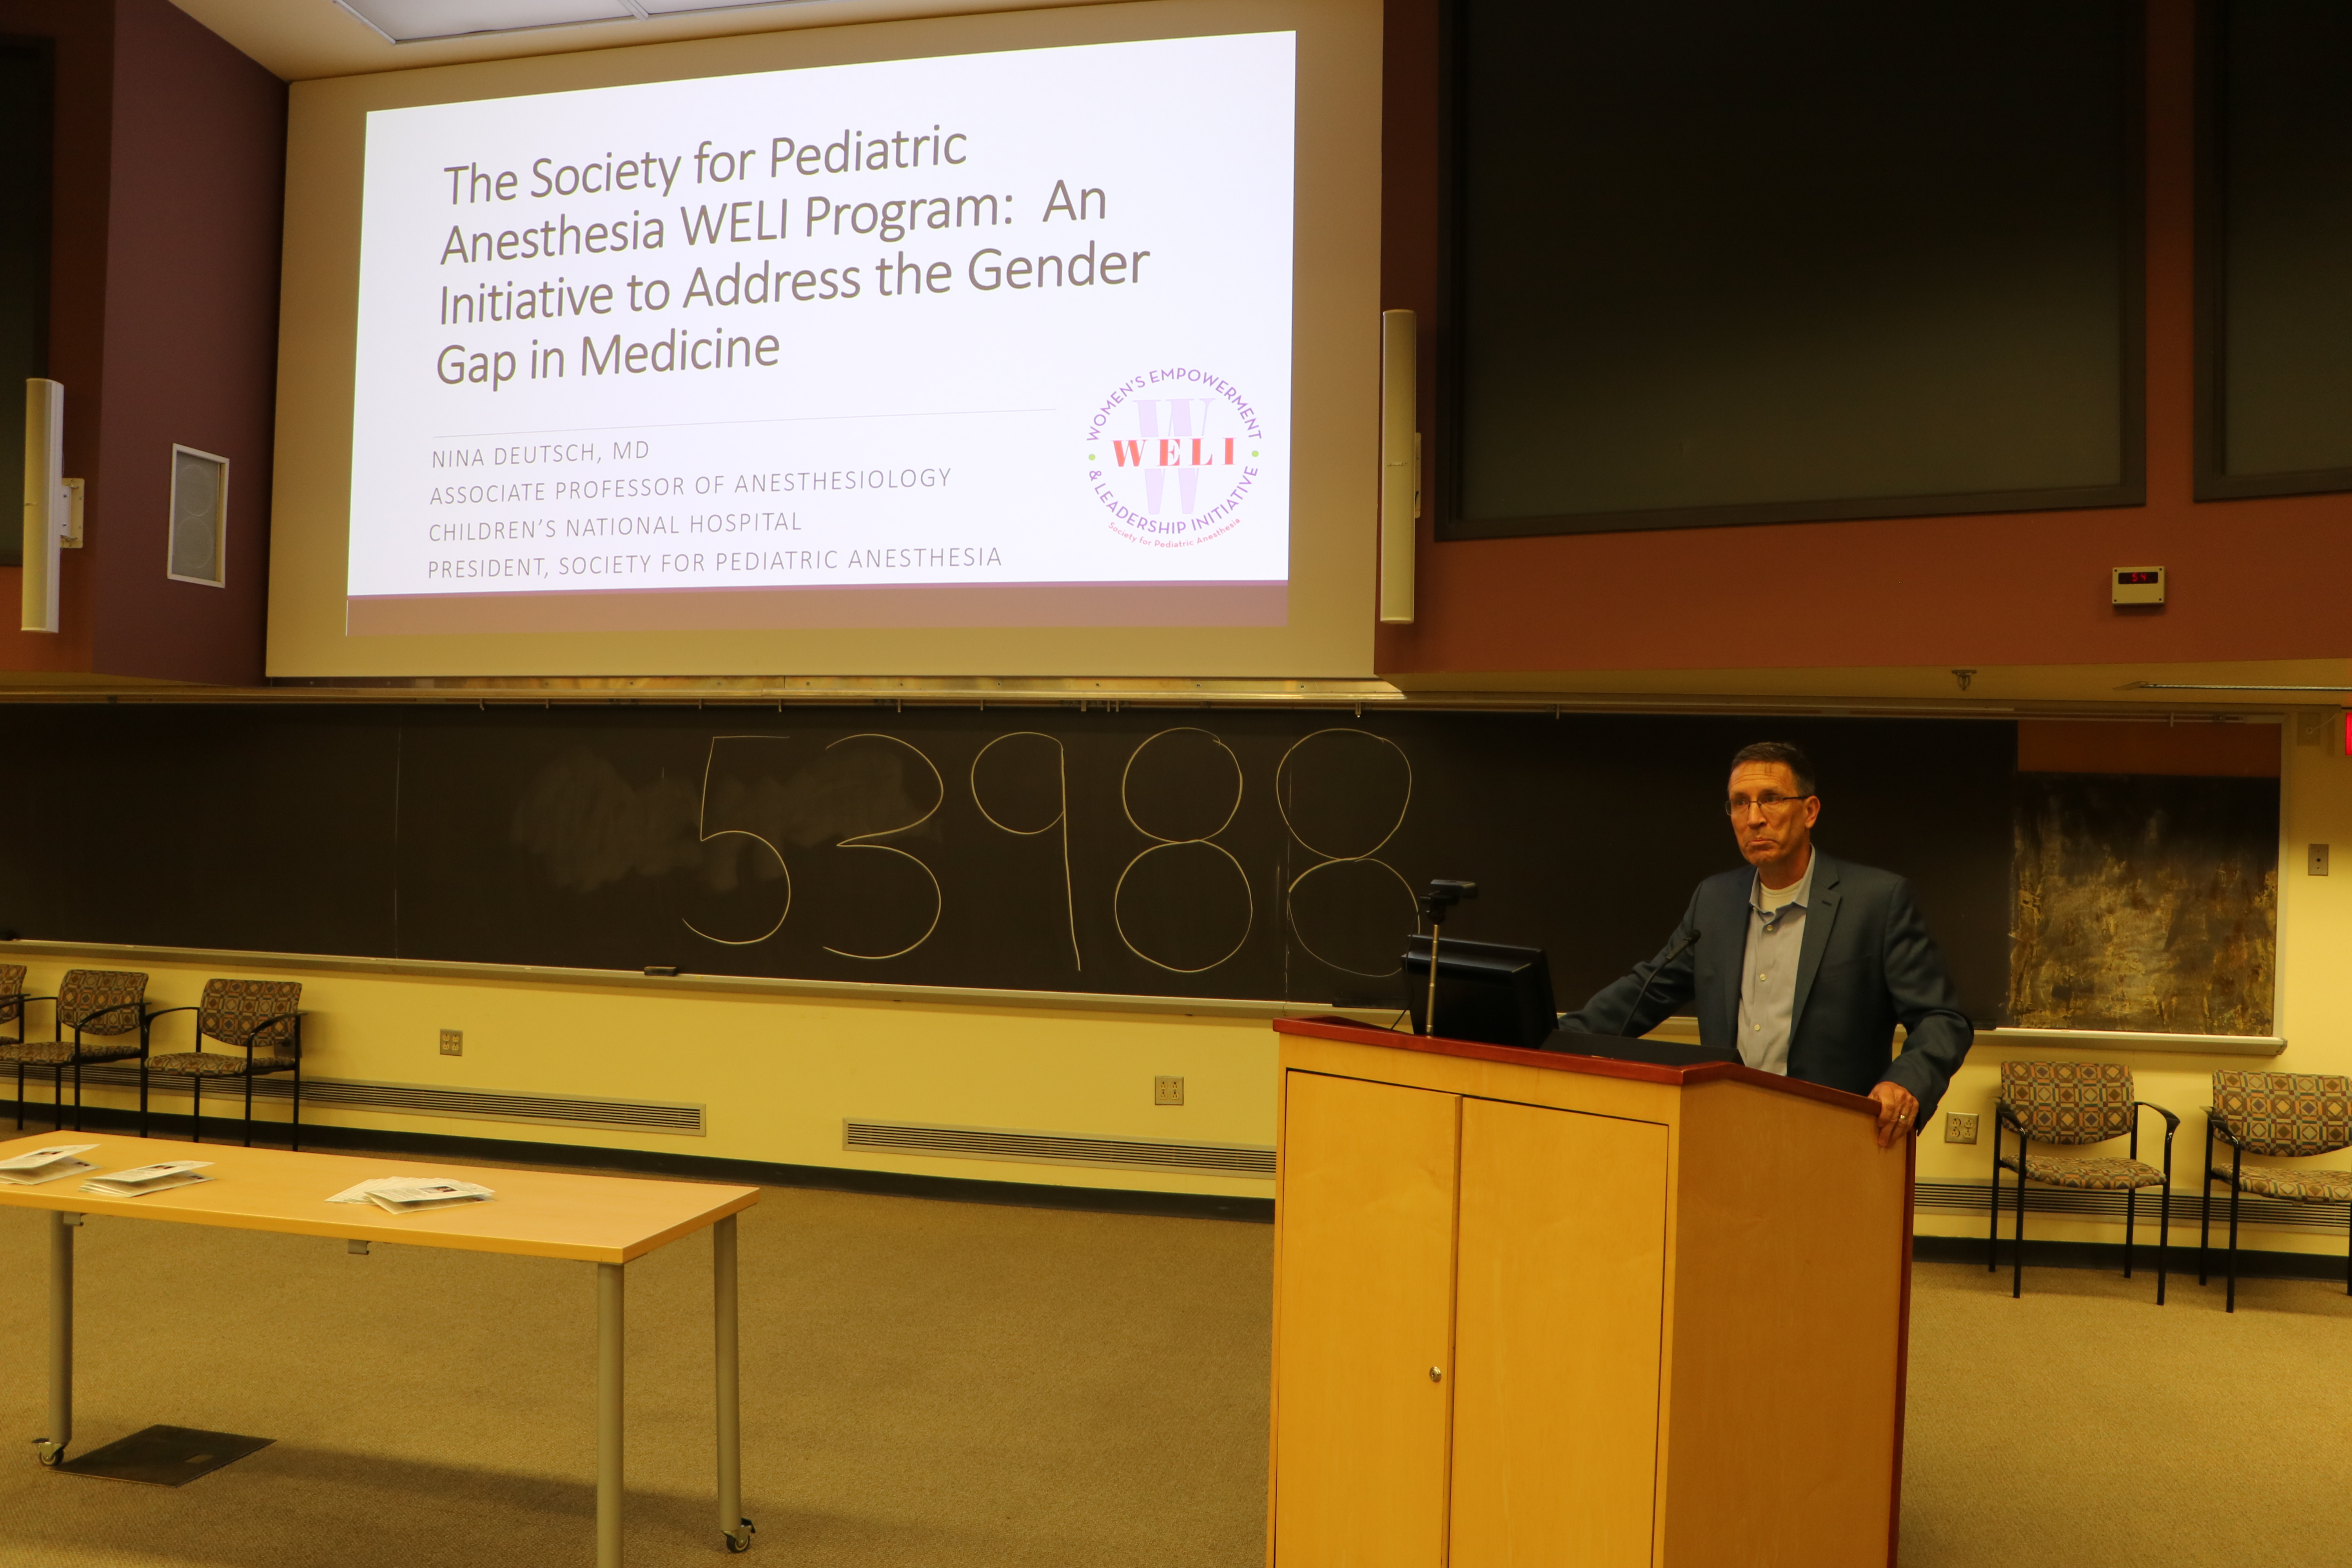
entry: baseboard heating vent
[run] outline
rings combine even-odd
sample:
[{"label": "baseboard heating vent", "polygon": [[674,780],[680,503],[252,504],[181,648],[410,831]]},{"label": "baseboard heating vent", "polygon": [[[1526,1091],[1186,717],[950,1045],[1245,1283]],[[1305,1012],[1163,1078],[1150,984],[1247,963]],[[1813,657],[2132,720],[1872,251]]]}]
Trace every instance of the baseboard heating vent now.
[{"label": "baseboard heating vent", "polygon": [[[301,1087],[304,1107],[331,1107],[450,1119],[489,1121],[613,1131],[656,1131],[694,1136],[706,1135],[706,1107],[702,1104],[614,1100],[305,1077]],[[241,1114],[244,1086],[242,1079],[207,1079],[205,1097],[206,1116]],[[184,1113],[188,1101],[188,1079],[160,1076],[151,1079],[151,1109],[169,1114]],[[138,1068],[117,1064],[82,1068],[84,1087],[137,1089]],[[285,1075],[267,1075],[253,1080],[256,1104],[285,1105],[292,1100],[293,1083]],[[28,1071],[25,1087],[28,1108],[38,1116],[49,1088],[47,1072]],[[70,1100],[70,1074],[65,1090]]]},{"label": "baseboard heating vent", "polygon": [[1153,1171],[1202,1173],[1268,1179],[1276,1174],[1276,1151],[1272,1146],[1090,1137],[988,1128],[844,1119],[844,1150],[898,1152],[959,1158]]},{"label": "baseboard heating vent", "polygon": [[[2345,1230],[2352,1219],[2352,1204],[2312,1203],[2244,1195],[2240,1198],[2241,1225]],[[2125,1193],[2028,1185],[2025,1201],[2027,1212],[2107,1221],[2121,1226],[2126,1216]],[[1980,1220],[1988,1218],[1990,1190],[1986,1182],[1918,1180],[1915,1184],[1915,1206],[1922,1211],[1972,1214]],[[2177,1235],[2184,1221],[2193,1229],[2200,1215],[2200,1195],[2194,1189],[2174,1189],[2170,1216]],[[2153,1187],[2140,1192],[2137,1211],[2139,1226],[2154,1226],[2159,1214],[2159,1194]],[[2228,1191],[2217,1182],[2213,1194],[2213,1220],[2218,1231],[2226,1226]],[[2004,1228],[2012,1224],[2016,1200],[2014,1189],[2004,1177],[2000,1202]]]}]

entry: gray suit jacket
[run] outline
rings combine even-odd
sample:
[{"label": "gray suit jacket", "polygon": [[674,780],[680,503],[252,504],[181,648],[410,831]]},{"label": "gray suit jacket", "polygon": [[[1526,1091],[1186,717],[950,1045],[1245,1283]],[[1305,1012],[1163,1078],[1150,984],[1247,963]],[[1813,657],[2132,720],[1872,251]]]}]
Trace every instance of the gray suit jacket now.
[{"label": "gray suit jacket", "polygon": [[[1889,872],[1832,858],[1819,850],[1800,955],[1788,1065],[1790,1076],[1864,1095],[1881,1080],[1895,1082],[1917,1097],[1923,1126],[1972,1045],[1973,1034],[1907,881]],[[1567,1030],[1635,1037],[1694,1003],[1704,1044],[1736,1048],[1739,994],[1754,871],[1744,868],[1708,879],[1698,887],[1676,931],[1657,956],[1599,993],[1560,1022]],[[1906,1048],[1893,1057],[1893,1030],[1898,1021],[1907,1029]],[[1651,983],[1637,1015],[1631,1010],[1645,982]],[[1675,953],[1695,931],[1696,942]]]}]

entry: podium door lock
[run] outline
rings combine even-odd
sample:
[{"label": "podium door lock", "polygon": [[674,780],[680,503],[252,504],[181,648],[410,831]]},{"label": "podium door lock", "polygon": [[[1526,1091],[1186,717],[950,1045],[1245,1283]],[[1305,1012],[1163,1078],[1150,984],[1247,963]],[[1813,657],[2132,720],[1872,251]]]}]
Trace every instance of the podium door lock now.
[{"label": "podium door lock", "polygon": [[1433,1383],[1441,1382],[1443,1377],[1442,1368],[1433,1365],[1429,1370],[1430,1380]]}]

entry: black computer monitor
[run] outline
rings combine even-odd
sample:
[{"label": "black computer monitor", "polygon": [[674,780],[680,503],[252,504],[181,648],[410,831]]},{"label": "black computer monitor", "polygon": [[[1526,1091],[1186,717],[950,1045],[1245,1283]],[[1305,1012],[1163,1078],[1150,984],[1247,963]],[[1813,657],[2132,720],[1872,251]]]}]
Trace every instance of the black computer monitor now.
[{"label": "black computer monitor", "polygon": [[[1436,996],[1436,1032],[1443,1037],[1528,1048],[1538,1048],[1558,1027],[1547,956],[1542,950],[1447,939],[1440,942]],[[1411,935],[1402,961],[1407,1004],[1415,1033],[1428,1033],[1426,1011],[1430,999],[1430,938],[1424,934]]]}]

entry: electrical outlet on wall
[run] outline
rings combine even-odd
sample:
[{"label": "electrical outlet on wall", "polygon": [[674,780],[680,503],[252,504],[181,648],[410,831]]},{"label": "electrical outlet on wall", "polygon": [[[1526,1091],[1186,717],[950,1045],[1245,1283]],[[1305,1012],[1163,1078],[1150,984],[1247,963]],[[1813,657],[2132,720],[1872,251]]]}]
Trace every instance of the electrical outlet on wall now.
[{"label": "electrical outlet on wall", "polygon": [[1160,1106],[1181,1106],[1185,1103],[1184,1079],[1181,1076],[1160,1075],[1153,1079],[1153,1104]]},{"label": "electrical outlet on wall", "polygon": [[2324,877],[2329,875],[2329,847],[2325,844],[2310,844],[2308,847],[2307,870],[2309,875]]},{"label": "electrical outlet on wall", "polygon": [[1948,1112],[1945,1119],[1944,1141],[1948,1143],[1961,1144],[1976,1144],[1979,1135],[1979,1113]]},{"label": "electrical outlet on wall", "polygon": [[443,1028],[439,1032],[439,1051],[446,1056],[463,1056],[463,1034],[461,1030]]}]

